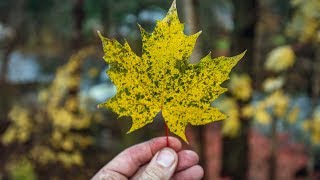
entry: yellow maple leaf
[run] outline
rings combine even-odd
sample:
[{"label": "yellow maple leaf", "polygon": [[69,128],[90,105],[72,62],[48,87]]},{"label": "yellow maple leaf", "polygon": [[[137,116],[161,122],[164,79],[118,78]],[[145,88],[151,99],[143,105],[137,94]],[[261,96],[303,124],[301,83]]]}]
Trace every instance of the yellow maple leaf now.
[{"label": "yellow maple leaf", "polygon": [[244,53],[234,57],[220,57],[212,59],[210,53],[197,64],[189,64],[188,61],[194,47],[196,41],[201,32],[188,36],[183,33],[184,25],[179,22],[175,0],[165,18],[157,22],[154,31],[150,34],[140,27],[142,39],[142,56],[140,57],[133,52],[126,41],[122,46],[118,41],[105,38],[99,33],[101,38],[105,54],[104,59],[110,64],[110,68],[107,73],[117,88],[117,95],[99,106],[110,108],[121,116],[132,116],[132,126],[128,133],[138,129],[152,122],[154,117],[161,111],[169,130],[180,137],[187,142],[185,134],[185,128],[188,123],[195,125],[203,125],[218,120],[224,119],[227,117],[217,109],[210,106],[210,103],[226,90],[219,85],[229,78],[228,75],[232,68],[243,57]]}]

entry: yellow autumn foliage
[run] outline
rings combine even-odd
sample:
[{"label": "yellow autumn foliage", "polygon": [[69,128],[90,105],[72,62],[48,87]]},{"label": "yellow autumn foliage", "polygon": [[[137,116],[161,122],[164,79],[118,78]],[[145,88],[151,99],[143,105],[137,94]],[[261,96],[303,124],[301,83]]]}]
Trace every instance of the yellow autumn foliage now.
[{"label": "yellow autumn foliage", "polygon": [[60,152],[58,153],[56,158],[60,161],[65,165],[68,167],[71,167],[73,165],[82,165],[83,163],[83,161],[82,156],[80,152],[77,151],[72,153]]},{"label": "yellow autumn foliage", "polygon": [[34,180],[38,179],[36,175],[35,169],[31,161],[29,160],[25,157],[22,157],[18,159],[14,158],[10,159],[8,163],[4,165],[9,175],[9,179],[14,180],[20,180],[23,176],[23,180]]},{"label": "yellow autumn foliage", "polygon": [[287,28],[287,34],[292,37],[296,38],[300,41],[304,43],[308,42],[319,43],[320,41],[320,18],[319,14],[320,10],[320,1],[318,0],[291,0],[291,3],[294,8],[293,17]]},{"label": "yellow autumn foliage", "polygon": [[56,162],[56,152],[55,154],[54,150],[47,146],[41,145],[37,145],[39,146],[34,146],[30,151],[29,153],[32,159],[39,163],[43,165],[45,165],[51,162]]},{"label": "yellow autumn foliage", "polygon": [[311,122],[310,124],[311,120],[309,119],[305,119],[302,124],[302,129],[306,132],[308,132],[310,128]]},{"label": "yellow autumn foliage", "polygon": [[56,76],[49,88],[42,91],[38,94],[39,102],[39,109],[34,112],[27,107],[19,106],[14,106],[11,111],[9,116],[12,123],[5,132],[1,140],[3,143],[8,145],[16,142],[23,143],[29,140],[29,136],[40,137],[32,140],[33,146],[26,154],[33,160],[44,165],[50,163],[61,163],[68,168],[74,165],[83,165],[83,160],[81,150],[85,149],[93,143],[92,137],[79,131],[88,129],[92,123],[92,115],[80,106],[78,96],[68,94],[69,91],[79,88],[80,84],[79,70],[85,57],[94,54],[97,50],[93,47],[89,47],[81,50],[70,58],[67,64],[58,69]]},{"label": "yellow autumn foliage", "polygon": [[98,69],[94,67],[90,68],[88,71],[88,75],[90,78],[94,78],[98,76],[100,72],[99,69]]},{"label": "yellow autumn foliage", "polygon": [[284,77],[280,76],[278,77],[274,77],[276,78],[272,77],[268,78],[263,82],[263,89],[264,91],[269,93],[280,89],[283,87],[285,81]]},{"label": "yellow autumn foliage", "polygon": [[312,144],[316,145],[320,145],[320,118],[317,114],[318,112],[316,111],[313,116],[312,119],[307,119],[303,121],[302,127],[305,132],[309,134],[310,134],[311,142]]},{"label": "yellow autumn foliage", "polygon": [[267,107],[273,107],[273,111],[274,115],[278,118],[283,118],[288,108],[289,102],[290,100],[288,96],[284,94],[285,93],[281,90],[279,90],[274,92],[271,95],[266,98],[265,102]]},{"label": "yellow autumn foliage", "polygon": [[287,119],[288,123],[293,124],[297,121],[299,113],[300,113],[300,108],[296,106],[297,107],[292,108],[292,109],[289,113],[288,111]]},{"label": "yellow autumn foliage", "polygon": [[271,123],[272,119],[271,115],[266,110],[262,108],[260,108],[256,110],[255,114],[255,118],[258,123],[265,125],[269,125]]},{"label": "yellow autumn foliage", "polygon": [[235,99],[231,98],[224,98],[220,103],[219,101],[219,106],[222,112],[223,111],[227,116],[227,120],[226,118],[223,122],[222,133],[224,136],[234,137],[238,135],[239,134],[240,126],[241,126],[239,114],[239,108],[237,103]]},{"label": "yellow autumn foliage", "polygon": [[247,100],[251,97],[252,94],[251,79],[248,74],[232,74],[230,80],[228,88],[232,95],[236,98],[240,100],[246,101]]},{"label": "yellow autumn foliage", "polygon": [[280,118],[284,119],[290,123],[294,123],[296,120],[299,114],[300,109],[297,107],[292,108],[289,112],[289,106],[290,100],[289,96],[285,94],[282,90],[277,90],[268,96],[252,105],[245,106],[242,110],[242,116],[249,118],[251,117],[255,119],[258,123],[265,125],[266,125],[270,124],[273,118]]},{"label": "yellow autumn foliage", "polygon": [[286,45],[284,46],[277,47],[270,52],[267,57],[267,59],[265,63],[265,68],[268,70],[275,72],[280,72],[286,70],[290,67],[292,67],[295,61],[295,56],[294,52],[290,46]]},{"label": "yellow autumn foliage", "polygon": [[241,124],[238,118],[232,116],[236,116],[237,112],[236,111],[238,110],[233,110],[232,112],[228,112],[230,113],[230,117],[229,117],[226,119],[222,128],[222,134],[225,136],[232,137],[236,137],[239,133],[240,128]]},{"label": "yellow autumn foliage", "polygon": [[255,111],[255,108],[251,105],[248,105],[244,106],[241,110],[241,116],[245,118],[250,118],[254,115]]},{"label": "yellow autumn foliage", "polygon": [[32,128],[30,112],[22,107],[20,106],[13,106],[13,107],[9,114],[9,118],[11,119],[12,124],[6,131],[3,135],[1,139],[1,141],[5,144],[10,144],[14,142],[24,143],[28,140],[29,140],[31,132],[32,132]]}]

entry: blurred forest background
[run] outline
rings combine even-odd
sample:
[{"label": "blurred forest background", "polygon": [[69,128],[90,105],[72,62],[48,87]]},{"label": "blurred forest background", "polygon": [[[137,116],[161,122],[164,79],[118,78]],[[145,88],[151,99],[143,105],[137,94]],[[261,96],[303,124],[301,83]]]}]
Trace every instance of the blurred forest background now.
[{"label": "blurred forest background", "polygon": [[[114,156],[128,146],[165,134],[161,117],[156,117],[154,123],[127,135],[131,122],[129,117],[117,119],[117,115],[107,110],[95,108],[98,104],[113,96],[117,91],[105,72],[108,67],[102,58],[103,54],[100,40],[97,35],[97,30],[101,31],[104,36],[118,39],[121,43],[126,38],[134,51],[141,55],[141,38],[137,23],[150,32],[154,29],[155,21],[164,17],[172,2],[168,0],[44,0],[0,0],[0,179],[88,179]],[[200,162],[205,169],[205,179],[292,179],[319,179],[320,165],[320,106],[319,102],[320,84],[320,0],[178,0],[177,5],[181,21],[186,23],[186,34],[192,34],[202,29],[202,33],[190,61],[194,63],[212,50],[212,56],[233,56],[247,50],[245,57],[232,72],[231,79],[223,84],[230,90],[212,104],[230,116],[227,120],[198,127],[187,127],[187,134],[190,144],[184,147],[196,150],[201,156]]]}]

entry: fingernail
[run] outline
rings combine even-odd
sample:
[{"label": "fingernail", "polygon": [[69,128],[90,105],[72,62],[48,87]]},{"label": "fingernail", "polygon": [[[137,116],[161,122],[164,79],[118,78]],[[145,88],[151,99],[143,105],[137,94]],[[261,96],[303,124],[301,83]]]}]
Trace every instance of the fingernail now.
[{"label": "fingernail", "polygon": [[165,167],[168,167],[172,165],[175,159],[174,155],[171,151],[167,149],[162,149],[164,150],[161,150],[156,160],[159,164]]}]

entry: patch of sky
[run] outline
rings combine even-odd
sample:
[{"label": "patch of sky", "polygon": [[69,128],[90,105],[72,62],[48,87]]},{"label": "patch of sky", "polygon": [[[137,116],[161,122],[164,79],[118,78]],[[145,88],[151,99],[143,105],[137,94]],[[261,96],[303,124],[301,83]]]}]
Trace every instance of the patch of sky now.
[{"label": "patch of sky", "polygon": [[8,72],[7,77],[7,81],[14,83],[27,83],[39,81],[41,77],[40,72],[40,66],[35,56],[26,54],[24,54],[18,51],[15,51],[9,55]]}]

